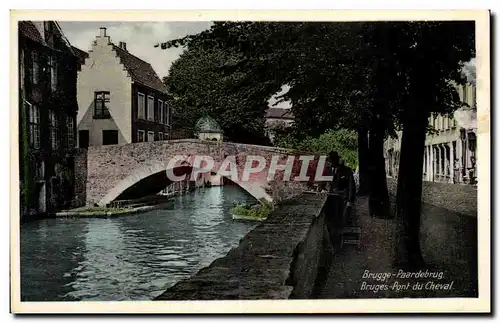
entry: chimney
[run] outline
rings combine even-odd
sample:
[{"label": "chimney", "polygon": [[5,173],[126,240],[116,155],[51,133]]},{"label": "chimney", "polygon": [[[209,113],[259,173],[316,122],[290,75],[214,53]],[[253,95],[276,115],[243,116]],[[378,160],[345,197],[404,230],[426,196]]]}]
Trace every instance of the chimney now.
[{"label": "chimney", "polygon": [[123,50],[127,51],[126,42],[124,42],[120,41],[119,44],[119,48],[123,49]]},{"label": "chimney", "polygon": [[107,36],[106,31],[106,27],[100,27],[100,37],[105,37]]}]

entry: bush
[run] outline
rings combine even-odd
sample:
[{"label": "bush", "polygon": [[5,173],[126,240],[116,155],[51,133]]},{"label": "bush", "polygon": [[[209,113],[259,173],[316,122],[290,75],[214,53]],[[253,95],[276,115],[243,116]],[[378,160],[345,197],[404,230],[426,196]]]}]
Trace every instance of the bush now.
[{"label": "bush", "polygon": [[261,205],[257,207],[252,207],[247,204],[235,204],[232,209],[232,213],[239,216],[249,217],[259,219],[263,219],[268,217],[273,210],[273,205],[269,203],[265,202],[261,202]]},{"label": "bush", "polygon": [[337,151],[345,164],[345,165],[355,169],[358,163],[357,140],[357,134],[355,131],[346,129],[339,129],[326,132],[318,137],[307,137],[300,141],[296,140],[292,132],[284,133],[276,133],[275,144],[280,147],[302,151],[306,151],[317,154],[326,155],[332,151]]}]

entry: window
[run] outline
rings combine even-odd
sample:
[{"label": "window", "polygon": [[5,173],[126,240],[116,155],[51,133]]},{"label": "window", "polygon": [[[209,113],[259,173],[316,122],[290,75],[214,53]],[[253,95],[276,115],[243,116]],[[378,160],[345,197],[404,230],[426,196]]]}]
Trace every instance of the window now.
[{"label": "window", "polygon": [[29,132],[30,146],[35,149],[39,149],[40,147],[40,114],[39,107],[35,105],[29,105]]},{"label": "window", "polygon": [[32,52],[32,80],[33,84],[38,84],[39,76],[39,71],[38,56],[36,52]]},{"label": "window", "polygon": [[138,130],[137,135],[137,142],[144,142],[145,140],[145,131],[143,130]]},{"label": "window", "polygon": [[150,96],[148,96],[147,113],[147,119],[153,121],[154,121],[154,97]]},{"label": "window", "polygon": [[170,108],[168,104],[165,104],[165,124],[170,125]]},{"label": "window", "polygon": [[72,116],[68,116],[67,119],[67,142],[68,148],[73,148],[74,146],[74,120]]},{"label": "window", "polygon": [[46,21],[42,24],[44,24],[44,30],[45,34],[51,33],[52,31],[52,26],[50,22]]},{"label": "window", "polygon": [[138,93],[138,118],[141,119],[145,119],[145,98],[144,94],[140,93]]},{"label": "window", "polygon": [[477,100],[476,92],[476,88],[474,85],[471,89],[472,95],[471,105],[475,107],[477,106],[476,100]]},{"label": "window", "polygon": [[19,74],[20,82],[20,87],[22,91],[24,88],[25,67],[24,64],[24,50],[21,49],[19,61],[20,71],[20,76]]},{"label": "window", "polygon": [[108,91],[97,91],[99,92],[95,92],[94,107],[94,118],[97,119],[105,119],[110,118],[110,114],[108,109],[108,105],[110,101],[110,92]]},{"label": "window", "polygon": [[465,103],[469,103],[467,102],[468,100],[468,95],[467,86],[465,85],[464,84],[462,88],[463,94],[462,101]]},{"label": "window", "polygon": [[164,105],[162,100],[158,100],[158,116],[158,122],[163,124],[164,122]]},{"label": "window", "polygon": [[51,57],[50,60],[51,81],[51,85],[52,91],[56,91],[57,89],[57,62],[54,57]]},{"label": "window", "polygon": [[53,111],[49,111],[49,120],[50,138],[51,146],[54,151],[58,148],[58,138],[57,119],[55,114]]},{"label": "window", "polygon": [[43,160],[41,161],[36,161],[36,171],[35,169],[36,174],[36,178],[39,180],[43,180],[45,176],[45,164]]},{"label": "window", "polygon": [[150,142],[154,141],[154,132],[150,131],[148,133],[148,137],[147,141]]},{"label": "window", "polygon": [[103,137],[102,141],[103,145],[111,145],[118,144],[118,131],[116,130],[103,130],[102,133]]},{"label": "window", "polygon": [[161,133],[158,133],[158,137],[160,141],[164,140],[163,137],[163,133],[159,132]]}]

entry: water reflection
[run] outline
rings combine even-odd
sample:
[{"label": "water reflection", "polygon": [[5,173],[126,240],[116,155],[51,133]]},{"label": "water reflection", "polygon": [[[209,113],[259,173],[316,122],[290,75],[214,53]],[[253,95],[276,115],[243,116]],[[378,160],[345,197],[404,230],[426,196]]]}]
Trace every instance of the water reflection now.
[{"label": "water reflection", "polygon": [[233,222],[230,212],[232,201],[254,200],[238,188],[229,186],[203,189],[184,196],[174,198],[172,205],[165,209],[152,211],[147,213],[110,219],[54,219],[22,224],[21,229],[21,273],[22,299],[26,301],[51,300],[83,300],[87,301],[126,300],[148,300],[158,295],[179,280],[188,277],[217,258],[225,255],[230,248],[236,246],[241,238],[254,227],[255,223]]}]

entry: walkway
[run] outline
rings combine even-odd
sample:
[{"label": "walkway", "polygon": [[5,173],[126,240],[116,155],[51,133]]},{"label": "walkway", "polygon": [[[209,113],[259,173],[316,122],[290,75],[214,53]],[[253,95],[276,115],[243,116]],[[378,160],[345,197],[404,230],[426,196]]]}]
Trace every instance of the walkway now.
[{"label": "walkway", "polygon": [[[344,298],[379,298],[402,297],[442,297],[477,296],[477,281],[469,278],[474,276],[474,271],[463,272],[463,263],[454,258],[461,266],[455,266],[449,263],[443,264],[432,264],[434,269],[428,269],[429,274],[442,272],[441,279],[429,277],[420,279],[404,277],[404,275],[398,275],[399,269],[393,266],[397,233],[397,221],[392,219],[384,219],[372,218],[368,211],[368,199],[364,197],[359,197],[354,208],[362,231],[361,246],[358,250],[354,245],[346,245],[340,250],[338,246],[324,287],[315,298],[329,299]],[[438,216],[448,217],[445,210],[425,205],[422,212],[442,212]],[[383,281],[368,277],[366,273],[377,274],[391,273],[391,277]]]}]

